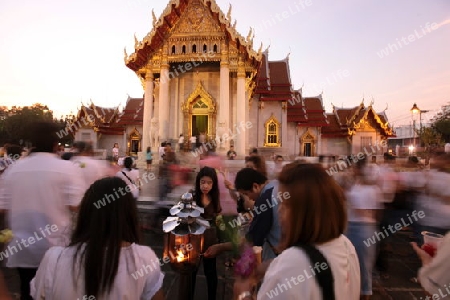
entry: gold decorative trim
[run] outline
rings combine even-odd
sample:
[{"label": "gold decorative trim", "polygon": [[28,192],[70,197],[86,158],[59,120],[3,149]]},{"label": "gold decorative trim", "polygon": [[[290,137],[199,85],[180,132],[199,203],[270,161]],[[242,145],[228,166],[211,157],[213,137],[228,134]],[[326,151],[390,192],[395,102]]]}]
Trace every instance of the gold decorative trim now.
[{"label": "gold decorative trim", "polygon": [[192,133],[192,125],[191,118],[194,111],[193,107],[196,102],[200,99],[206,104],[208,108],[200,109],[194,109],[198,112],[201,111],[201,114],[208,115],[208,138],[214,138],[216,134],[216,125],[217,107],[216,102],[212,96],[206,91],[201,81],[198,83],[196,88],[182,105],[182,109],[184,117],[184,135],[189,137]]},{"label": "gold decorative trim", "polygon": [[[281,147],[281,143],[280,138],[281,140],[280,134],[281,124],[275,117],[272,112],[271,117],[266,121],[264,125],[265,129],[264,147]],[[270,126],[275,124],[276,128],[276,137],[277,141],[275,143],[271,142],[268,141],[269,131],[269,126]]]}]

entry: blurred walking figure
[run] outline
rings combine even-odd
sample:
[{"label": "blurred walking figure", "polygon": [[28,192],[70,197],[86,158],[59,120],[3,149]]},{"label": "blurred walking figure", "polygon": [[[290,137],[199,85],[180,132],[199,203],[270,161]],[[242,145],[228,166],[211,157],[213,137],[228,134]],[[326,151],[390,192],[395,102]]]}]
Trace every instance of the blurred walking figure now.
[{"label": "blurred walking figure", "polygon": [[179,152],[182,152],[184,148],[184,135],[182,134],[180,134],[178,141],[179,148]]},{"label": "blurred walking figure", "polygon": [[160,164],[159,197],[162,201],[172,189],[171,178],[172,177],[171,170],[171,166],[176,163],[176,157],[175,152],[173,152],[172,148],[170,143],[165,143],[165,152],[162,160]]},{"label": "blurred walking figure", "polygon": [[151,147],[147,147],[146,156],[146,166],[147,164],[146,172],[151,172],[151,168],[153,159],[151,149]]},{"label": "blurred walking figure", "polygon": [[93,183],[97,180],[102,178],[108,176],[110,167],[107,165],[106,161],[98,160],[93,158],[94,154],[92,144],[91,142],[78,141],[74,144],[76,145],[76,150],[70,160],[72,162],[79,168],[83,176],[85,183],[85,191]]},{"label": "blurred walking figure", "polygon": [[134,198],[137,200],[139,196],[139,189],[140,185],[139,180],[139,170],[135,169],[134,166],[134,162],[132,157],[126,157],[124,160],[124,167],[121,171],[117,172],[116,176],[120,178],[127,183],[128,186]]},{"label": "blurred walking figure", "polygon": [[[14,234],[14,240],[9,244],[8,248],[16,252],[10,256],[7,263],[7,267],[18,269],[20,279],[21,299],[32,299],[30,295],[30,281],[34,276],[46,250],[53,246],[66,246],[69,241],[72,227],[71,216],[71,211],[76,211],[86,187],[81,170],[71,162],[63,160],[56,155],[57,145],[57,133],[59,129],[52,123],[41,122],[33,125],[32,130],[32,141],[33,149],[31,154],[25,159],[17,161],[13,168],[9,168],[3,175],[2,185],[0,189],[0,211],[7,211],[10,228]],[[25,249],[21,246],[19,241],[28,241],[37,234],[40,239],[30,244]],[[42,235],[42,228],[53,228],[51,234]]]},{"label": "blurred walking figure", "polygon": [[361,283],[361,299],[370,299],[372,294],[372,271],[375,263],[376,253],[376,245],[371,245],[367,246],[364,242],[373,237],[377,230],[377,215],[382,207],[383,195],[379,187],[375,185],[376,181],[367,167],[367,157],[362,160],[359,160],[354,168],[354,183],[347,192],[348,218],[348,226],[346,234],[349,239],[355,247],[360,265]]},{"label": "blurred walking figure", "polygon": [[[34,279],[31,283],[31,293],[35,299],[96,299],[100,300],[119,299],[143,299],[160,300],[164,299],[162,289],[164,275],[161,271],[157,256],[151,248],[139,245],[139,237],[137,207],[130,193],[117,193],[127,187],[126,183],[121,179],[116,177],[108,177],[97,181],[86,191],[82,200],[76,228],[67,247],[53,247],[47,251]],[[115,199],[99,209],[95,205],[106,195],[114,195]]]},{"label": "blurred walking figure", "polygon": [[277,179],[283,167],[283,163],[284,161],[283,156],[279,155],[276,155],[273,164],[274,164],[272,168],[270,170],[269,179]]},{"label": "blurred walking figure", "polygon": [[191,148],[191,151],[195,151],[197,139],[195,135],[192,135],[189,140]]},{"label": "blurred walking figure", "polygon": [[113,149],[112,150],[112,154],[114,161],[118,162],[119,156],[119,147],[118,143],[114,143]]},{"label": "blurred walking figure", "polygon": [[[450,182],[450,154],[442,154],[440,155],[436,155],[431,159],[430,164],[431,171],[425,172],[416,172],[417,176],[412,183],[413,184],[419,185],[419,190],[420,192],[417,198],[415,210],[420,211],[424,211],[425,217],[420,219],[421,231],[428,231],[444,235],[450,231],[450,190],[449,186]],[[418,244],[422,244],[421,240]]]},{"label": "blurred walking figure", "polygon": [[267,177],[267,169],[265,161],[261,156],[257,155],[252,155],[245,158],[245,167],[254,169],[261,173],[266,177]]},{"label": "blurred walking figure", "polygon": [[231,145],[229,151],[227,152],[227,156],[229,160],[234,160],[237,155],[236,151],[234,150],[234,146]]}]

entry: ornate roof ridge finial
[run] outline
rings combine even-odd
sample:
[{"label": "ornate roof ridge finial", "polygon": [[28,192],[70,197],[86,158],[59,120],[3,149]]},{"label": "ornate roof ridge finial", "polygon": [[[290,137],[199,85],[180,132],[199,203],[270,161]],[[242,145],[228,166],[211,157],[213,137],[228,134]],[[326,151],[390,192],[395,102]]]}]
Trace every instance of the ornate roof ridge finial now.
[{"label": "ornate roof ridge finial", "polygon": [[263,44],[261,41],[260,46],[258,50],[258,55],[262,53]]},{"label": "ornate roof ridge finial", "polygon": [[153,18],[152,22],[154,28],[155,27],[157,20],[154,10],[153,8],[152,11],[152,20]]},{"label": "ornate roof ridge finial", "polygon": [[231,21],[232,6],[231,2],[229,5],[228,13],[227,11],[227,16],[226,16],[230,23]]},{"label": "ornate roof ridge finial", "polygon": [[125,46],[124,49],[124,58],[125,64],[127,62],[128,56],[127,51]]},{"label": "ornate roof ridge finial", "polygon": [[237,20],[235,20],[232,26],[233,29],[236,30],[237,22]]},{"label": "ornate roof ridge finial", "polygon": [[139,45],[139,42],[136,36],[136,33],[134,33],[134,45],[135,49],[137,49]]},{"label": "ornate roof ridge finial", "polygon": [[[271,46],[271,41],[269,38],[269,45],[267,47],[264,52],[268,54],[269,50]],[[268,57],[267,60],[268,62]]]},{"label": "ornate roof ridge finial", "polygon": [[253,29],[254,28],[250,27],[249,32],[246,39],[248,41],[250,41],[252,35],[252,31]]},{"label": "ornate roof ridge finial", "polygon": [[369,105],[369,107],[373,106],[374,102],[374,98],[372,96],[372,99]]}]

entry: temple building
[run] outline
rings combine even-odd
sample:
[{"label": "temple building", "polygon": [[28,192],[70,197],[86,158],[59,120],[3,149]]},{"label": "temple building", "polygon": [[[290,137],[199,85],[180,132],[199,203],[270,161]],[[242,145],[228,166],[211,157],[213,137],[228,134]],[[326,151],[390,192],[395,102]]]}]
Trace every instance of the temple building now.
[{"label": "temple building", "polygon": [[[304,97],[301,90],[294,90],[290,75],[289,57],[278,61],[270,61],[268,50],[263,51],[262,45],[254,51],[253,39],[255,34],[251,29],[246,37],[238,33],[231,17],[231,4],[226,16],[214,0],[170,0],[166,8],[158,19],[153,12],[153,29],[140,41],[135,38],[134,52],[130,54],[125,51],[124,64],[136,74],[142,85],[144,98],[129,98],[124,111],[114,111],[113,116],[97,119],[84,128],[85,138],[88,128],[94,134],[97,147],[112,148],[113,141],[118,142],[126,154],[135,154],[143,151],[149,146],[155,151],[162,141],[176,141],[181,133],[187,142],[190,136],[204,134],[208,140],[215,141],[219,151],[226,152],[232,144],[239,157],[247,155],[249,148],[256,147],[264,154],[275,153],[291,157],[329,155],[346,155],[360,151],[363,147],[377,144],[394,134],[384,112],[376,113],[371,104],[367,107],[362,103],[358,106],[347,109],[334,107],[332,114],[325,112],[322,96]],[[93,105],[84,109],[86,114],[88,110],[100,110]]]}]

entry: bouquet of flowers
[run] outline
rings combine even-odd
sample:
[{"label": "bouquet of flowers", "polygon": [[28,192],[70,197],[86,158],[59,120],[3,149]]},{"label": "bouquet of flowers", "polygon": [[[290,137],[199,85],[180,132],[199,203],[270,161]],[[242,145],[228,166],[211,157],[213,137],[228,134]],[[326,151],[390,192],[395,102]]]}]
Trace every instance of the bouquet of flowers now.
[{"label": "bouquet of flowers", "polygon": [[234,271],[235,275],[240,276],[244,278],[247,278],[251,276],[257,266],[257,258],[252,247],[248,245],[245,245],[242,252],[241,256],[238,261],[235,262],[234,267]]},{"label": "bouquet of flowers", "polygon": [[0,231],[0,243],[7,243],[12,240],[14,236],[11,230],[9,229],[5,229]]},{"label": "bouquet of flowers", "polygon": [[219,230],[219,235],[220,239],[224,242],[231,242],[233,246],[233,253],[234,255],[239,254],[238,248],[241,242],[241,237],[240,239],[238,228],[235,228],[226,223],[222,215],[220,214],[216,216],[215,222],[216,226]]}]

